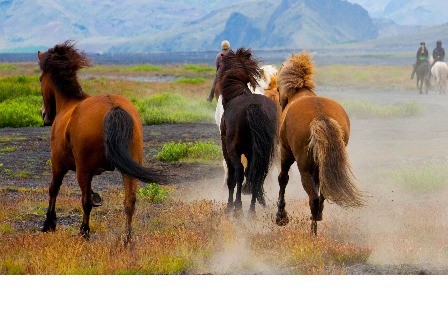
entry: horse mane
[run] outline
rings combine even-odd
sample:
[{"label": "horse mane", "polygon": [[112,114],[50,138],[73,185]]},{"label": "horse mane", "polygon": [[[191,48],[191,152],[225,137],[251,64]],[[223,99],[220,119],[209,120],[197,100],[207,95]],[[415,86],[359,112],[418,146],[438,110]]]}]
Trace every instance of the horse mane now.
[{"label": "horse mane", "polygon": [[231,49],[223,58],[224,65],[220,72],[219,79],[221,89],[221,93],[223,97],[223,101],[227,103],[238,96],[245,94],[251,94],[248,84],[255,90],[259,80],[262,76],[262,74],[256,59],[254,59],[250,48],[248,49],[240,47],[235,54]]},{"label": "horse mane", "polygon": [[314,71],[313,69],[314,65],[312,61],[312,55],[305,51],[303,51],[299,54],[292,53],[292,56],[283,64],[278,73],[277,78],[277,84],[280,92],[285,92],[287,96],[288,96],[303,88],[307,88],[312,91],[314,90],[315,86],[313,79]]},{"label": "horse mane", "polygon": [[85,95],[77,79],[77,73],[79,69],[87,67],[91,65],[91,62],[86,55],[82,54],[75,48],[75,44],[73,40],[68,40],[61,44],[58,44],[42,53],[39,60],[39,67],[43,73],[49,72],[52,81],[59,92],[66,98],[73,97],[82,99]]}]

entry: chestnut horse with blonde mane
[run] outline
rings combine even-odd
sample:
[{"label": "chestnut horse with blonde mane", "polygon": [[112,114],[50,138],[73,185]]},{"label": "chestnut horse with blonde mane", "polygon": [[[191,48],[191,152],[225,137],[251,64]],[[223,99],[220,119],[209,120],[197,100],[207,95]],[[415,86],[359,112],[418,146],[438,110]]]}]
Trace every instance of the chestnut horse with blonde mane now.
[{"label": "chestnut horse with blonde mane", "polygon": [[345,111],[339,104],[332,100],[317,96],[314,92],[315,85],[312,78],[314,74],[311,55],[304,51],[300,55],[294,54],[283,64],[278,73],[277,82],[279,94],[278,127],[281,156],[281,171],[278,178],[280,187],[277,217],[277,224],[282,225],[287,223],[287,213],[285,209],[285,191],[289,178],[288,172],[292,163],[297,162],[301,177],[302,184],[309,197],[309,204],[311,212],[311,232],[317,235],[317,221],[321,221],[325,198],[343,207],[358,207],[364,205],[363,194],[358,190],[353,181],[353,176],[348,159],[348,155],[345,148],[349,141],[350,129],[350,121]]},{"label": "chestnut horse with blonde mane", "polygon": [[52,179],[49,189],[50,200],[42,232],[54,231],[56,227],[55,203],[63,178],[69,170],[76,171],[77,178],[82,194],[83,219],[80,231],[83,236],[89,237],[89,220],[92,206],[96,205],[91,196],[99,196],[91,190],[92,177],[116,168],[122,173],[125,192],[124,208],[126,216],[127,231],[126,242],[131,238],[131,222],[135,210],[137,179],[146,182],[163,182],[165,178],[158,172],[142,166],[143,150],[142,124],[139,113],[133,104],[121,95],[90,96],[83,91],[77,79],[78,70],[90,65],[90,60],[74,48],[74,43],[70,40],[57,45],[45,52],[38,52],[39,64],[42,73],[40,77],[43,106],[41,112],[45,125],[52,125],[51,134],[51,153]]}]

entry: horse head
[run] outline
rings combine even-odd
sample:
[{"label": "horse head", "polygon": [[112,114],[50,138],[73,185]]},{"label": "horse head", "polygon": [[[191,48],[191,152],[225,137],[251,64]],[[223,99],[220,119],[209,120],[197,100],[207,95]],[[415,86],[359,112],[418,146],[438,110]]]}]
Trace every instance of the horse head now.
[{"label": "horse head", "polygon": [[41,85],[41,92],[43,99],[43,105],[41,109],[41,115],[45,125],[52,125],[56,117],[57,109],[57,100],[69,100],[74,99],[81,100],[87,97],[83,91],[77,79],[77,73],[79,69],[86,67],[90,65],[90,60],[83,54],[74,48],[74,42],[69,40],[61,44],[57,45],[44,52],[38,52],[39,66],[42,72],[39,78]]},{"label": "horse head", "polygon": [[297,91],[304,89],[311,91],[315,89],[315,84],[313,80],[314,70],[314,65],[312,61],[312,55],[303,50],[300,54],[291,53],[293,54],[279,69],[277,77],[277,83],[279,94],[279,101],[283,110],[288,103],[288,102]]}]

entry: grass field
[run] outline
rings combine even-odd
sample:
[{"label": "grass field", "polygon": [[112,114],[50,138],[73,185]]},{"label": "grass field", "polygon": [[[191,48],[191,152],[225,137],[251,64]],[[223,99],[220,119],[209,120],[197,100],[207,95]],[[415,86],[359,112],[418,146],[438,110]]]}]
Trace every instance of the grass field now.
[{"label": "grass field", "polygon": [[[78,236],[82,213],[78,190],[63,186],[57,205],[58,218],[62,220],[55,233],[45,234],[38,232],[38,227],[43,222],[48,201],[46,188],[31,189],[19,188],[13,190],[6,186],[0,193],[0,274],[199,274],[210,273],[343,274],[346,264],[366,262],[371,252],[370,247],[348,243],[331,238],[324,226],[319,228],[319,235],[316,239],[309,235],[309,209],[306,202],[289,200],[290,224],[285,227],[276,227],[273,218],[260,211],[256,219],[226,215],[224,203],[200,199],[189,202],[182,200],[175,186],[144,185],[138,189],[137,208],[133,223],[134,239],[131,245],[124,246],[121,238],[124,231],[123,190],[111,189],[104,192],[105,204],[92,212],[91,241],[85,241]],[[215,72],[212,67],[198,65],[159,67],[145,65],[126,67],[98,65],[82,71],[80,81],[84,90],[91,95],[106,94],[120,94],[133,101],[141,113],[144,123],[151,124],[177,122],[212,122],[216,102],[208,104],[205,100]],[[35,64],[0,65],[0,85],[8,88],[0,105],[2,122],[10,120],[9,126],[25,126],[19,122],[30,120],[40,126],[39,108],[41,103],[38,79],[39,70]],[[317,85],[410,89],[415,83],[409,80],[410,67],[382,67],[378,66],[358,67],[327,66],[317,68]],[[364,101],[347,101],[342,103],[352,118],[399,117],[424,113],[418,102],[392,106],[382,106]],[[188,144],[174,143],[161,150],[159,159],[167,161],[216,160],[220,153],[216,145],[211,143]],[[177,76],[182,79],[172,82],[140,82],[123,79],[111,79],[106,77],[113,74],[123,76]],[[417,172],[404,168],[395,174],[396,180],[412,180]],[[5,144],[1,155],[15,154],[16,147]],[[27,171],[17,172],[12,169],[1,173],[26,175]],[[272,207],[267,213],[276,213]]]}]

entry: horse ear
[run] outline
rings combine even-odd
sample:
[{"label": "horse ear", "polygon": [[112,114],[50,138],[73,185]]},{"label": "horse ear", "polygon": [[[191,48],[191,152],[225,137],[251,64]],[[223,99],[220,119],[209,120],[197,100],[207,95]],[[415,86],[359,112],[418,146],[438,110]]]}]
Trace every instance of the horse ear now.
[{"label": "horse ear", "polygon": [[38,52],[38,59],[41,60],[41,56],[42,54],[39,50]]}]

